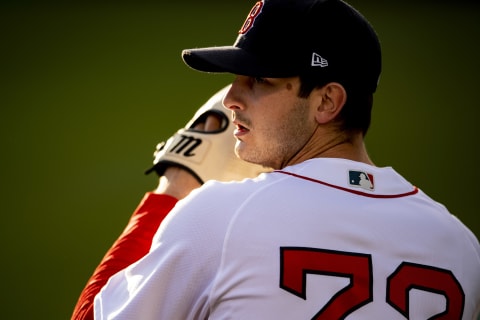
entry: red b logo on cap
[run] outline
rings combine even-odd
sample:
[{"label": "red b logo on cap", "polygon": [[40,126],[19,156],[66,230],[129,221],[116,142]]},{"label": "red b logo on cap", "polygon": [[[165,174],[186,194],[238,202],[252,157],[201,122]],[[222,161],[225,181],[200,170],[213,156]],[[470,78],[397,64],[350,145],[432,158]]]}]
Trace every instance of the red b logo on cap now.
[{"label": "red b logo on cap", "polygon": [[239,34],[244,34],[248,32],[252,27],[256,18],[257,18],[260,13],[263,6],[263,2],[259,0],[253,7],[247,17],[242,27],[239,31]]}]

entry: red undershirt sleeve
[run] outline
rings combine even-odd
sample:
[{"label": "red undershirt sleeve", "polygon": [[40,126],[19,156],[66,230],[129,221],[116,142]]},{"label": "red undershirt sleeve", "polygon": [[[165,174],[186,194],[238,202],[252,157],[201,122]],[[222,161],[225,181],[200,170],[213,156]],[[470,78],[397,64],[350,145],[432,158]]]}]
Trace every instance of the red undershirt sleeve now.
[{"label": "red undershirt sleeve", "polygon": [[156,194],[149,192],[144,197],[134,212],[130,219],[128,224],[122,233],[105,255],[88,281],[79,298],[73,312],[71,320],[89,320],[94,319],[93,312],[94,299],[96,295],[106,283],[111,276],[143,257],[149,250],[151,246],[152,240],[160,224],[165,217],[175,205],[178,200],[172,196]]}]

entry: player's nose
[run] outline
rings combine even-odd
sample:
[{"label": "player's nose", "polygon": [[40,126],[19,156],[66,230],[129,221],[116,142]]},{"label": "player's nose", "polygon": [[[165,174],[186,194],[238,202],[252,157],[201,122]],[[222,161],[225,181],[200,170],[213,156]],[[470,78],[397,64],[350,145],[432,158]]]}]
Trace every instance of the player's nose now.
[{"label": "player's nose", "polygon": [[242,91],[243,91],[241,83],[241,79],[239,79],[243,76],[237,76],[233,82],[232,83],[230,88],[226,94],[223,100],[223,105],[228,109],[233,111],[245,109],[245,105],[243,100],[242,97]]}]

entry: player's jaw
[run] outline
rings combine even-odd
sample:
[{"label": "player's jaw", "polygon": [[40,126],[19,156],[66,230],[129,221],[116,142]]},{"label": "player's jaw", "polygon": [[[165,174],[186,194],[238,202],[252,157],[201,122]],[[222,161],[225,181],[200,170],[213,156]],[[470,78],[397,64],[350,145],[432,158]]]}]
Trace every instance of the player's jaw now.
[{"label": "player's jaw", "polygon": [[[236,127],[234,134],[237,140],[235,147],[235,153],[243,160],[276,169],[280,169],[290,164],[289,162],[300,150],[307,142],[311,138],[314,127],[309,125],[308,116],[308,107],[305,103],[298,102],[289,108],[283,109],[284,112],[276,112],[270,116],[264,118],[263,116],[252,119],[247,118],[242,111],[234,111],[233,120]],[[268,108],[271,110],[277,110],[281,108]]]}]

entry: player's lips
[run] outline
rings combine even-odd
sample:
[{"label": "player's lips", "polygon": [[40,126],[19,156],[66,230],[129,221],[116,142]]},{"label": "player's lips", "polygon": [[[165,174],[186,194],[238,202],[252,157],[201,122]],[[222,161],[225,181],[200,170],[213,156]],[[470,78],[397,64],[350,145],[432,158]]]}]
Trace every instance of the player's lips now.
[{"label": "player's lips", "polygon": [[243,124],[238,121],[234,120],[233,123],[235,125],[234,134],[235,137],[240,137],[248,133],[249,131],[249,129]]}]

